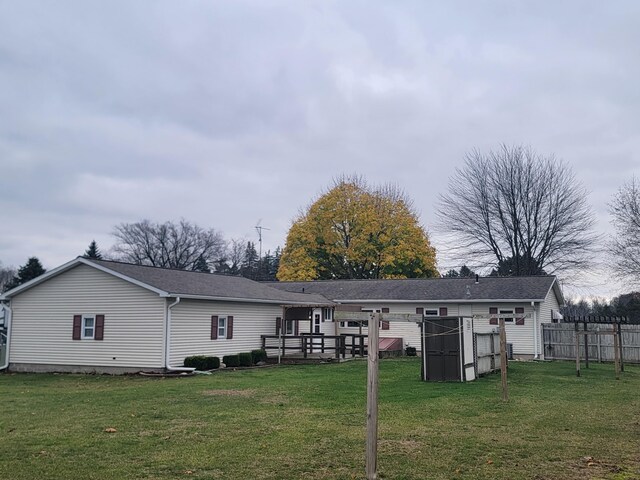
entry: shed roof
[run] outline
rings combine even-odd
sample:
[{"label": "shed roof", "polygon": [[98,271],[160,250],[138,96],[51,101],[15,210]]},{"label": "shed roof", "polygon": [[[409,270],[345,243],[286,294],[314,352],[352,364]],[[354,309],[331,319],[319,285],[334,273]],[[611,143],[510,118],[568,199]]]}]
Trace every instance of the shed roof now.
[{"label": "shed roof", "polygon": [[504,300],[509,301],[544,301],[550,290],[554,289],[560,303],[562,303],[562,295],[555,276],[524,276],[522,277],[481,277],[477,284],[474,278],[389,279],[363,280],[331,280],[300,282],[267,282],[273,287],[291,292],[320,294],[334,301],[367,301],[382,300],[405,301],[450,301],[463,302]]}]

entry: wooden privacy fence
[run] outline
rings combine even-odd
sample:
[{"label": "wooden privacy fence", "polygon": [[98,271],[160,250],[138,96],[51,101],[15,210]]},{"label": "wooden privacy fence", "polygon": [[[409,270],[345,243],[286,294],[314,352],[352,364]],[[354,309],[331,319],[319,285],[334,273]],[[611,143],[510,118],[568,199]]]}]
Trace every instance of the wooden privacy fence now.
[{"label": "wooden privacy fence", "polygon": [[[543,338],[545,358],[553,360],[576,360],[576,332],[574,324],[564,323],[556,324],[543,324]],[[588,357],[590,361],[607,362],[615,361],[614,336],[603,333],[613,331],[614,324],[588,324],[587,330],[588,344]],[[640,325],[631,325],[621,324],[622,336],[622,357],[625,363],[640,363]],[[585,332],[581,329],[579,333],[580,337],[580,359],[586,359],[583,337]]]},{"label": "wooden privacy fence", "polygon": [[501,350],[500,349],[500,337],[498,333],[474,333],[475,360],[476,376],[478,376],[500,369]]}]

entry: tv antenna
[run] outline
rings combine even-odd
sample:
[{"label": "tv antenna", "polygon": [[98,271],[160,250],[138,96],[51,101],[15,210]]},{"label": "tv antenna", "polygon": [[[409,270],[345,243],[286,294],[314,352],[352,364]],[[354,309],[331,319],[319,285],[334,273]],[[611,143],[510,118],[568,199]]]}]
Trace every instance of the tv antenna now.
[{"label": "tv antenna", "polygon": [[259,258],[261,262],[262,256],[262,231],[265,230],[270,230],[269,228],[261,226],[262,219],[260,219],[255,227],[256,230],[258,234],[259,246]]}]

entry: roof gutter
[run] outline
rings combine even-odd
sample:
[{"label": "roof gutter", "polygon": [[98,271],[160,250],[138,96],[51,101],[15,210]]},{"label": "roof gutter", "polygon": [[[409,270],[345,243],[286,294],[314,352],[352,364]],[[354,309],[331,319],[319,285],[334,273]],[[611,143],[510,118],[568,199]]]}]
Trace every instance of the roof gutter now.
[{"label": "roof gutter", "polygon": [[175,294],[168,294],[168,296],[176,296],[179,298],[192,299],[211,300],[220,301],[237,302],[250,303],[273,304],[281,306],[284,305],[290,306],[294,305],[299,306],[308,306],[312,304],[316,306],[325,306],[329,307],[335,304],[329,300],[325,302],[311,303],[307,300],[303,301],[279,300],[258,299],[252,298],[233,297],[215,296],[184,294]]},{"label": "roof gutter", "polygon": [[[5,318],[6,334],[0,334],[0,336],[5,336],[6,343],[5,352],[5,358],[0,367],[0,371],[8,368],[10,357],[10,350],[11,330],[12,310],[8,304],[2,303],[0,306],[1,309],[4,309],[5,313]],[[0,337],[0,344],[2,339]]]},{"label": "roof gutter", "polygon": [[390,304],[395,303],[400,304],[423,303],[435,303],[439,304],[452,303],[502,303],[525,302],[541,302],[545,299],[528,299],[512,298],[510,299],[445,299],[447,300],[439,299],[404,299],[400,300],[396,299],[395,300],[387,299],[335,299],[334,301],[338,303],[388,303]]},{"label": "roof gutter", "polygon": [[196,368],[186,367],[171,367],[169,363],[170,363],[171,330],[171,318],[172,308],[180,303],[182,297],[176,297],[176,300],[172,303],[167,305],[166,311],[165,334],[164,363],[164,367],[166,371],[173,372],[193,372]]}]

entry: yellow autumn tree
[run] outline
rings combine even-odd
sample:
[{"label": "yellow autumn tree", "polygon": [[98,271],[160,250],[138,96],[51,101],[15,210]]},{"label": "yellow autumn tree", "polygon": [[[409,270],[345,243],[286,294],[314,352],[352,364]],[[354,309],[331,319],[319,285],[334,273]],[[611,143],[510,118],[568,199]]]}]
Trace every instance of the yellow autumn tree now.
[{"label": "yellow autumn tree", "polygon": [[285,247],[281,256],[277,278],[282,281],[294,281],[324,279],[419,278],[438,276],[436,268],[435,249],[431,246],[427,233],[419,223],[417,214],[407,196],[395,186],[369,187],[361,177],[344,177],[335,181],[333,187],[323,194],[314,202],[293,222],[288,234]]}]

